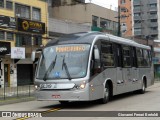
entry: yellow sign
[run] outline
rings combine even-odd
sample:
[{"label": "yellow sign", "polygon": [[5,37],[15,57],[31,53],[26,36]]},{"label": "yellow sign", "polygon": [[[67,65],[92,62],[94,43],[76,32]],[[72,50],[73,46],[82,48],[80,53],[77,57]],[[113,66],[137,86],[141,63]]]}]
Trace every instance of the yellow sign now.
[{"label": "yellow sign", "polygon": [[22,26],[24,30],[28,30],[29,29],[29,25],[28,21],[23,21],[22,24]]},{"label": "yellow sign", "polygon": [[59,47],[56,47],[56,52],[74,52],[85,51],[85,46],[63,46]]},{"label": "yellow sign", "polygon": [[26,20],[28,19],[17,18],[17,24],[18,22],[17,26],[17,30],[20,31],[28,32],[35,33],[45,34],[45,23],[40,22],[36,21]]}]

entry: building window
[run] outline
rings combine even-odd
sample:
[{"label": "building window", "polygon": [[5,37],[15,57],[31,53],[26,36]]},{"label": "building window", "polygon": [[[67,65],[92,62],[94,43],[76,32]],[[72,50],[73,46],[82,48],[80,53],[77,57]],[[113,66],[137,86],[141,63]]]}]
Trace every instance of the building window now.
[{"label": "building window", "polygon": [[121,0],[121,4],[125,4],[127,2],[125,0]]},{"label": "building window", "polygon": [[28,6],[17,4],[15,4],[15,16],[17,17],[26,18],[30,19],[30,7]]},{"label": "building window", "polygon": [[10,10],[14,9],[13,8],[13,2],[9,1],[6,1],[6,8]]},{"label": "building window", "polygon": [[158,27],[151,27],[151,30],[158,30]]},{"label": "building window", "polygon": [[134,16],[141,16],[141,13],[134,13]]},{"label": "building window", "polygon": [[128,9],[124,7],[122,7],[121,10],[121,12],[128,12]]},{"label": "building window", "polygon": [[157,15],[157,12],[156,11],[152,11],[151,10],[150,15]]},{"label": "building window", "polygon": [[28,46],[27,45],[29,46],[32,45],[32,41],[31,43],[32,39],[30,35],[21,34],[17,34],[16,37],[16,47],[24,46]]},{"label": "building window", "polygon": [[14,40],[14,37],[13,33],[9,32],[8,31],[6,36],[8,41],[9,40]]},{"label": "building window", "polygon": [[0,0],[0,7],[4,7],[4,0]]},{"label": "building window", "polygon": [[37,20],[40,21],[41,19],[41,10],[38,8],[33,8],[32,11],[32,18],[33,20]]},{"label": "building window", "polygon": [[96,16],[92,16],[92,26],[98,27],[98,19],[100,19]]},{"label": "building window", "polygon": [[153,8],[157,7],[157,6],[156,2],[155,4],[150,4],[150,7]]},{"label": "building window", "polygon": [[106,19],[100,18],[100,27],[108,29],[113,29],[113,24],[111,27],[111,21]]},{"label": "building window", "polygon": [[34,41],[34,45],[42,45],[42,36],[35,36],[33,37]]},{"label": "building window", "polygon": [[5,38],[5,32],[4,31],[0,31],[0,40],[4,40]]},{"label": "building window", "polygon": [[157,22],[157,19],[151,19],[150,22]]}]

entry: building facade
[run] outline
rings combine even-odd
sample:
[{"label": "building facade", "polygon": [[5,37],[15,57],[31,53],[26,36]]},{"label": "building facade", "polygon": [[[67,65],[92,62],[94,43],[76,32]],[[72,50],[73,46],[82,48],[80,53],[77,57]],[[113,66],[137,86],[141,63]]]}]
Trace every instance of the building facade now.
[{"label": "building facade", "polygon": [[[158,15],[158,40],[160,40],[160,14],[156,14]],[[157,1],[157,12],[160,13],[160,1],[158,0]]]},{"label": "building facade", "polygon": [[[34,69],[33,68],[34,64],[31,60],[31,53],[33,49],[39,48],[42,44],[46,44],[48,36],[47,30],[48,24],[48,5],[46,1],[44,0],[0,0],[0,49],[6,50],[6,54],[5,52],[0,53],[0,69],[2,74],[1,75],[1,87],[8,86],[13,86],[29,84],[33,83],[33,73]],[[6,47],[2,44],[7,44],[7,47]]]},{"label": "building facade", "polygon": [[133,0],[133,14],[134,18],[133,16],[134,28],[134,34],[132,35],[137,36],[138,36],[142,38],[151,39],[158,39],[158,16],[157,1],[159,0]]},{"label": "building facade", "polygon": [[[52,19],[55,19],[64,21],[64,23],[68,23],[71,27],[69,27],[67,28],[67,26],[60,31],[67,29],[69,28],[68,33],[78,32],[95,31],[99,31],[106,32],[117,35],[118,22],[117,18],[114,18],[118,16],[117,12],[103,7],[90,3],[84,3],[84,1],[80,0],[63,0],[60,2],[59,0],[59,2],[55,0],[51,5],[52,5],[49,9],[49,16],[50,22],[48,23],[51,23],[49,27],[56,26],[52,24],[54,23],[52,22],[51,24]],[[53,32],[54,27],[49,29],[50,36]],[[74,25],[71,24],[76,24],[80,27],[75,27],[71,29],[73,30],[69,29],[74,26]],[[60,26],[59,29],[61,29]]]},{"label": "building facade", "polygon": [[132,20],[132,1],[130,0],[119,0],[118,2],[119,8],[120,12],[119,10],[120,15],[119,17],[120,21],[121,35],[123,37],[131,37],[132,35],[132,29],[133,25]]}]

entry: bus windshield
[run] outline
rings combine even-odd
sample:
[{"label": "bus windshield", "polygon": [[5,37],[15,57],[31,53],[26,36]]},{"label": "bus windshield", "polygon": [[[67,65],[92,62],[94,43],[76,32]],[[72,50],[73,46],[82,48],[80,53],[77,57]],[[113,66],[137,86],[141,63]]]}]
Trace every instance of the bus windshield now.
[{"label": "bus windshield", "polygon": [[48,47],[43,49],[41,56],[38,67],[37,72],[36,78],[39,79],[47,80],[58,79],[71,79],[69,80],[76,78],[82,78],[86,76],[89,54],[90,45],[86,44],[71,44],[69,45],[61,45]]}]

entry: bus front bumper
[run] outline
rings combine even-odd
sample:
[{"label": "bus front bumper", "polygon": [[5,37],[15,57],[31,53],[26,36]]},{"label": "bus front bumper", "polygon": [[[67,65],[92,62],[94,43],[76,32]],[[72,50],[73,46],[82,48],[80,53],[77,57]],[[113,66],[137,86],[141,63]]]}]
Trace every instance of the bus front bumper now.
[{"label": "bus front bumper", "polygon": [[36,94],[37,100],[43,100],[41,101],[45,100],[49,100],[60,101],[88,101],[89,99],[89,92],[85,90],[78,90],[70,91],[72,90],[68,91],[67,90],[61,91],[63,90],[57,91],[48,91],[50,90],[46,91],[48,90],[42,91],[36,91]]}]

